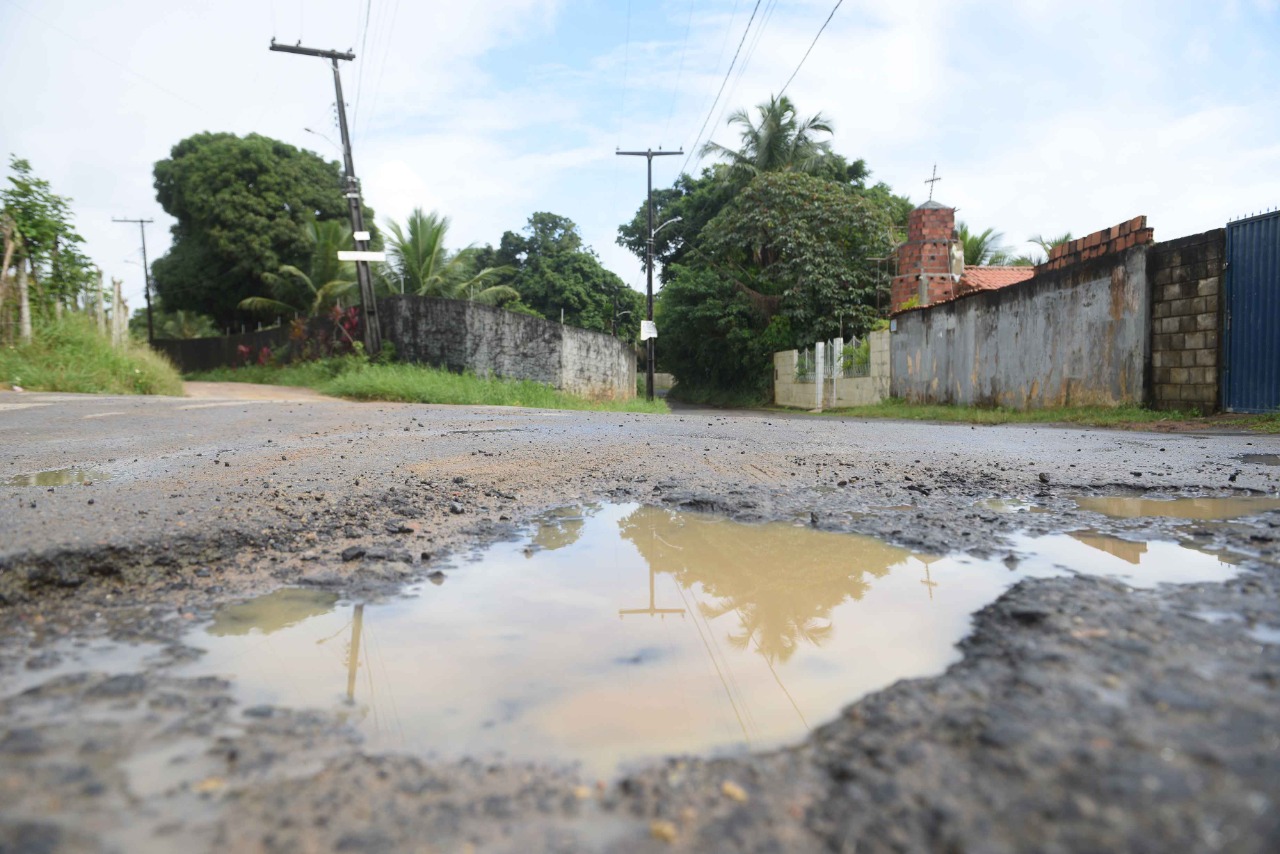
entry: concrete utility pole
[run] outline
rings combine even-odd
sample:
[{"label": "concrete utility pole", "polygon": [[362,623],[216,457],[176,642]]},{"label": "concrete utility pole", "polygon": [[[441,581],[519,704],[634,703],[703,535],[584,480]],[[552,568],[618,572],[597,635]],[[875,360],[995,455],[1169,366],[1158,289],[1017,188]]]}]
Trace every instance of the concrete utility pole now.
[{"label": "concrete utility pole", "polygon": [[[645,151],[616,151],[617,156],[644,156],[647,160],[647,204],[648,236],[646,248],[647,295],[647,320],[652,327],[654,299],[653,295],[654,217],[652,197],[652,166],[654,156],[671,156],[682,155],[683,151],[654,151],[650,149]],[[654,381],[655,337],[651,336],[646,339],[646,399],[650,401],[654,400]]]},{"label": "concrete utility pole", "polygon": [[154,334],[149,282],[150,278],[145,239],[145,224],[153,223],[152,219],[113,218],[112,222],[125,223],[135,223],[139,224],[142,248],[144,276],[144,293],[147,311],[148,345],[152,344],[154,340]]},{"label": "concrete utility pole", "polygon": [[[352,51],[342,52],[296,46],[278,45],[273,38],[269,50],[329,59],[332,66],[344,160],[345,176],[344,193],[348,201],[350,217],[357,251],[363,252],[368,250],[368,233],[365,227],[359,183],[356,178],[343,97],[338,60],[351,61],[356,57]],[[380,350],[381,341],[379,320],[370,269],[367,260],[355,260],[357,276],[363,309],[364,347],[369,356],[376,355]]]}]

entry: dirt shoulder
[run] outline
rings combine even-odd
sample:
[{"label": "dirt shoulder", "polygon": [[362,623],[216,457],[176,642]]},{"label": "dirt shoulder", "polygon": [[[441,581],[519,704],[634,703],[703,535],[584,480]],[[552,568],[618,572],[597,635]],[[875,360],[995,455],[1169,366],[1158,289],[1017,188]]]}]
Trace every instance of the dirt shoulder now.
[{"label": "dirt shoulder", "polygon": [[[4,412],[3,474],[90,464],[108,476],[92,484],[43,489],[0,486],[0,589],[7,618],[0,642],[5,723],[0,738],[0,840],[17,850],[167,849],[308,850],[657,850],[1075,850],[1124,849],[1273,850],[1280,835],[1280,648],[1258,630],[1280,625],[1279,513],[1244,522],[1197,526],[1154,520],[1107,520],[1075,507],[1076,493],[1275,494],[1277,468],[1244,462],[1244,454],[1275,453],[1280,441],[1251,435],[1203,437],[1045,427],[1008,427],[724,416],[696,410],[666,417],[322,402],[250,402],[191,409],[192,401],[31,395],[28,408]],[[1131,537],[1194,538],[1199,547],[1232,549],[1243,569],[1231,583],[1139,590],[1086,577],[1023,583],[978,615],[962,661],[937,678],[903,682],[860,701],[791,749],[731,760],[670,759],[599,785],[566,768],[365,754],[352,730],[318,712],[238,709],[219,679],[177,679],[166,666],[187,656],[181,633],[221,604],[283,584],[310,583],[343,593],[386,594],[430,569],[441,555],[505,536],[548,507],[604,499],[653,503],[753,520],[786,520],[873,535],[921,550],[997,554],[1017,529],[1043,533],[1086,527]],[[146,640],[161,652],[129,673],[112,675],[59,670],[58,643]],[[1001,514],[979,503],[995,496],[1035,501],[1044,513]],[[361,560],[340,559],[351,544],[366,550]]]}]

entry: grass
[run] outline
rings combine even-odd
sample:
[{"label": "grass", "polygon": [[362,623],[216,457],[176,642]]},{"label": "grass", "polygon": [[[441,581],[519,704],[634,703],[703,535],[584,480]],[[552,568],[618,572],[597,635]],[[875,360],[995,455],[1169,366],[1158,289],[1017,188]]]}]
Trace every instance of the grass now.
[{"label": "grass", "polygon": [[188,379],[211,381],[234,381],[308,387],[325,394],[356,400],[466,405],[493,405],[554,409],[666,413],[670,410],[661,399],[650,403],[641,398],[626,400],[590,399],[562,392],[540,383],[496,378],[485,378],[417,365],[399,364],[369,364],[356,356],[279,366],[248,366],[237,369],[225,368],[193,375]]},{"label": "grass", "polygon": [[1280,434],[1280,414],[1266,415],[1231,415],[1201,416],[1198,412],[1156,411],[1133,405],[1110,407],[1061,407],[1027,410],[951,405],[913,404],[894,397],[874,405],[824,410],[823,415],[982,424],[1027,423],[1067,423],[1101,427],[1120,427],[1161,425],[1211,428],[1234,427]]},{"label": "grass", "polygon": [[0,378],[8,385],[16,385],[28,390],[110,394],[152,394],[182,396],[183,392],[181,376],[170,362],[144,345],[128,340],[122,349],[112,348],[109,338],[99,334],[91,318],[73,313],[59,319],[39,323],[34,330],[32,344],[10,346],[0,349]]}]

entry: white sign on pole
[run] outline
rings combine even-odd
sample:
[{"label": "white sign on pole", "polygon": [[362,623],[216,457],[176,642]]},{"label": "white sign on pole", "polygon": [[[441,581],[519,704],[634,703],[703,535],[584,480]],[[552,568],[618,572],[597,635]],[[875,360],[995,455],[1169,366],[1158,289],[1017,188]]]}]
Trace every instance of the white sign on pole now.
[{"label": "white sign on pole", "polygon": [[386,258],[385,252],[377,251],[359,251],[341,250],[337,253],[339,261],[356,261],[385,262]]},{"label": "white sign on pole", "polygon": [[646,320],[642,320],[641,325],[640,340],[645,341],[651,339],[656,339],[658,336],[656,325],[654,321]]},{"label": "white sign on pole", "polygon": [[366,241],[370,240],[370,232],[366,231],[356,231],[353,236],[355,240],[360,241]]}]

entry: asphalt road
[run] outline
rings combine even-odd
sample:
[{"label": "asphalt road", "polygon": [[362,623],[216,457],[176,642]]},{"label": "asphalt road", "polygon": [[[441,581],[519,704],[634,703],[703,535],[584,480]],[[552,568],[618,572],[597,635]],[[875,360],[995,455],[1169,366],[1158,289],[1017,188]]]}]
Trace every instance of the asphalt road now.
[{"label": "asphalt road", "polygon": [[[1140,591],[1086,578],[1026,582],[978,616],[962,662],[941,677],[899,685],[861,701],[797,748],[751,758],[660,766],[585,792],[571,773],[547,768],[433,765],[416,758],[367,756],[330,721],[291,715],[246,722],[225,702],[226,686],[183,683],[147,670],[128,685],[86,675],[5,697],[0,748],[0,850],[221,848],[252,850],[630,850],[672,847],[694,850],[1276,850],[1280,838],[1280,646],[1249,639],[1255,626],[1280,626],[1275,511],[1193,530],[1172,520],[1110,520],[1076,507],[1077,494],[1276,496],[1280,469],[1246,457],[1280,452],[1280,439],[1252,434],[1165,434],[1038,426],[979,427],[681,410],[666,416],[355,403],[260,389],[203,389],[196,398],[154,398],[0,392],[0,593],[6,617],[0,638],[0,685],[14,685],[50,643],[68,638],[174,639],[221,604],[288,582],[387,591],[430,568],[417,554],[459,550],[505,535],[550,507],[611,498],[864,533],[923,550],[998,554],[1014,530],[1045,533],[1085,527],[1130,537],[1198,538],[1199,545],[1235,551],[1245,570],[1233,583]],[[215,790],[138,797],[121,770],[139,748],[175,736],[212,738],[231,764]],[[150,710],[140,718],[88,725],[79,712],[106,697],[116,708]],[[74,468],[91,482],[59,486],[14,485],[20,475]],[[1035,501],[1042,514],[999,514],[978,503],[991,497]],[[354,543],[391,561],[341,561],[337,554]],[[1244,616],[1210,624],[1189,615],[1205,609]],[[1074,634],[1082,620],[1093,628],[1087,644]]]}]

